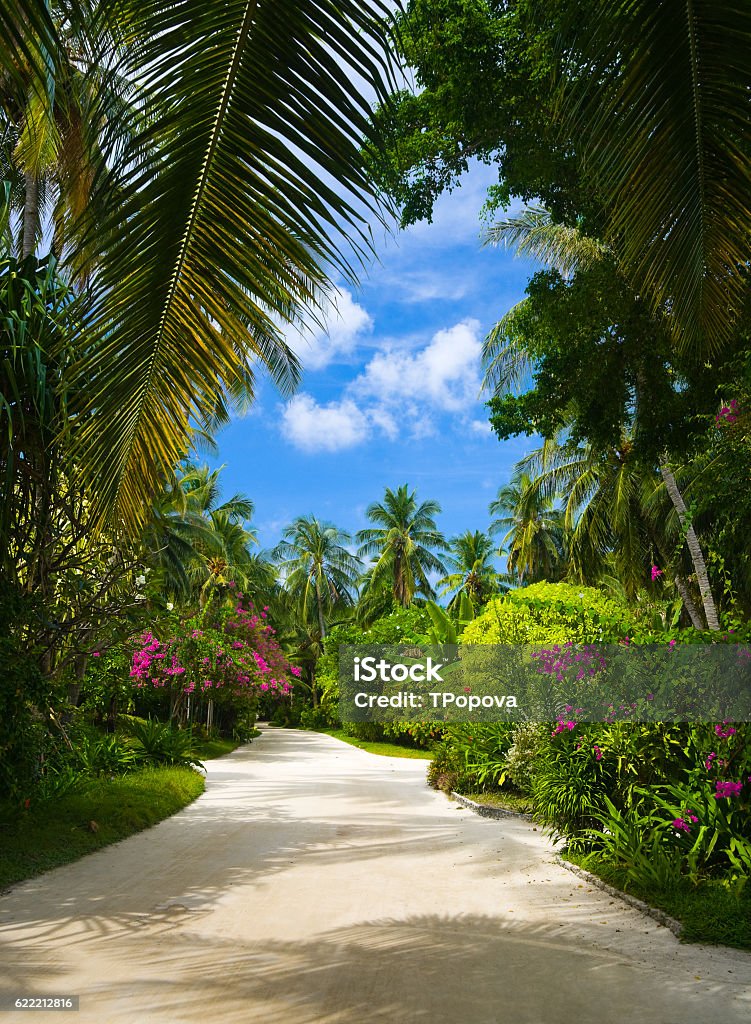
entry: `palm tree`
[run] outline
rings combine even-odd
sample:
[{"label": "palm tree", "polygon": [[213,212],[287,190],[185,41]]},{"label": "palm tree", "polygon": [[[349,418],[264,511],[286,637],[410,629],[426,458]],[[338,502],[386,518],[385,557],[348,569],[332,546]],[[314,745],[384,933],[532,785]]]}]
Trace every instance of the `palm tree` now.
[{"label": "palm tree", "polygon": [[321,521],[312,516],[300,516],[283,530],[283,539],[274,550],[273,555],[280,563],[280,570],[288,591],[296,599],[301,616],[305,621],[316,620],[320,638],[325,637],[327,632],[326,618],[336,606],[353,606],[356,583],[362,569],[362,562],[345,547],[351,540],[350,535],[329,522]]},{"label": "palm tree", "polygon": [[633,599],[649,578],[650,566],[657,561],[664,565],[671,546],[660,524],[660,519],[649,514],[654,493],[659,484],[659,477],[655,469],[646,468],[635,458],[631,438],[624,432],[619,446],[608,451],[598,451],[589,445],[582,446],[550,442],[525,458],[520,465],[530,475],[529,488],[539,501],[559,495],[564,499],[564,525],[568,535],[568,576],[582,583],[598,583],[606,573],[614,571],[627,596]]},{"label": "palm tree", "polygon": [[247,527],[253,512],[253,502],[239,493],[220,503],[220,469],[187,464],[181,474],[176,476],[156,503],[144,537],[144,542],[165,575],[165,585],[177,598],[186,599],[197,594],[200,605],[205,608],[215,597],[224,595],[233,581],[244,590],[251,586],[268,588],[270,569],[258,557],[251,554],[250,546],[257,544],[255,532]]},{"label": "palm tree", "polygon": [[450,572],[437,582],[442,589],[442,594],[452,594],[448,607],[452,611],[458,604],[462,593],[466,593],[475,605],[484,603],[492,593],[498,590],[502,578],[491,563],[495,552],[495,547],[490,537],[481,531],[467,532],[450,540],[448,553],[445,560]]},{"label": "palm tree", "polygon": [[[148,517],[149,502],[189,448],[192,428],[223,418],[236,399],[251,396],[255,367],[264,366],[283,393],[290,393],[300,377],[297,359],[285,341],[285,328],[321,300],[331,268],[353,276],[344,252],[369,246],[366,216],[378,201],[364,170],[361,142],[369,134],[370,88],[385,103],[389,89],[382,77],[387,64],[388,8],[378,0],[352,0],[214,4],[190,0],[177,5],[145,0],[136,5],[86,4],[82,34],[92,63],[81,71],[87,83],[115,73],[134,86],[130,103],[108,122],[101,143],[101,169],[89,195],[98,217],[86,219],[84,236],[65,263],[73,281],[92,263],[97,269],[87,290],[86,339],[76,356],[75,373],[88,383],[71,410],[80,487],[88,490],[101,518],[114,517],[133,533]],[[42,103],[63,63],[63,31],[40,0],[9,0],[1,14],[0,67]],[[29,81],[17,70],[26,61]]]},{"label": "palm tree", "polygon": [[[501,221],[489,229],[486,240],[490,244],[506,244],[515,247],[517,253],[531,256],[568,275],[606,259],[615,260],[615,254],[612,249],[588,237],[576,228],[554,223],[549,212],[532,206],[518,216]],[[485,372],[483,386],[498,396],[519,387],[533,366],[533,357],[524,349],[523,332],[524,318],[531,314],[527,300],[523,300],[496,324],[485,340],[482,357]],[[684,532],[696,575],[707,624],[709,630],[719,630],[719,618],[702,549],[666,454],[662,455],[659,465],[660,473]],[[684,581],[679,574],[675,581],[695,625],[699,620]],[[614,448],[610,453],[600,453],[604,458],[622,465],[621,456]],[[623,444],[630,450],[631,442],[624,431]],[[616,263],[616,274],[623,276],[621,265]],[[633,589],[635,581],[631,578],[628,588]],[[630,486],[621,493],[623,498],[630,490]],[[639,396],[637,392],[636,399],[637,411]]]},{"label": "palm tree", "polygon": [[446,551],[448,546],[434,519],[442,511],[438,502],[430,500],[417,504],[416,493],[405,484],[394,490],[386,489],[383,502],[375,502],[368,506],[365,514],[376,526],[358,532],[359,554],[363,556],[374,556],[369,577],[369,589],[378,589],[382,587],[390,590],[395,601],[403,607],[409,606],[417,593],[429,598],[435,596],[428,577],[429,573],[445,574],[446,568],[442,560],[434,553]]},{"label": "palm tree", "polygon": [[608,0],[589,13],[585,31],[577,18],[561,39],[562,65],[576,71],[562,84],[561,108],[563,133],[574,140],[584,173],[605,210],[607,239],[616,244],[619,263],[636,290],[649,298],[654,309],[667,310],[679,344],[707,355],[728,338],[745,293],[751,218],[750,110],[751,66],[746,56],[751,42],[751,6],[730,0],[676,4],[663,0]]},{"label": "palm tree", "polygon": [[51,27],[54,34],[54,73],[49,76],[46,90],[35,88],[38,70],[30,54],[15,69],[16,73],[0,76],[0,107],[3,112],[3,150],[0,154],[4,179],[15,184],[10,196],[13,207],[20,213],[18,249],[23,259],[33,253],[42,237],[47,217],[53,230],[52,249],[59,259],[67,242],[80,241],[87,219],[95,218],[93,179],[106,168],[101,144],[114,121],[131,123],[131,135],[139,121],[139,110],[131,103],[137,91],[134,83],[118,73],[110,58],[116,59],[119,46],[118,32],[110,33],[102,21],[99,26],[97,53],[92,52],[92,33],[82,8],[69,4],[50,4]]},{"label": "palm tree", "polygon": [[557,506],[558,496],[554,493],[544,494],[533,486],[534,482],[528,472],[518,468],[508,484],[501,487],[496,498],[489,506],[490,515],[495,517],[490,524],[490,535],[504,532],[499,553],[507,552],[508,571],[521,583],[560,579],[565,573],[567,542],[563,511]]}]

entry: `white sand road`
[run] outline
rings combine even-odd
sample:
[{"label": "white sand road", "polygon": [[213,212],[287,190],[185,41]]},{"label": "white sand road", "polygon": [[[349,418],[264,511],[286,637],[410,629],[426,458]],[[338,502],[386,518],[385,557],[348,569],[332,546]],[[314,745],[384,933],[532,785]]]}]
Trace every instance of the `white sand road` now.
[{"label": "white sand road", "polygon": [[[553,863],[550,843],[525,820],[485,820],[425,787],[425,761],[373,756],[321,734],[268,729],[254,744],[208,765],[207,791],[196,803],[151,830],[17,887],[0,897],[0,990],[7,995],[80,995],[80,1011],[66,1017],[88,1022],[260,1022],[268,1024],[729,1024],[751,1021],[751,954],[680,944],[670,932]],[[10,1011],[0,1013],[0,1022],[66,1019],[63,1013]]]}]

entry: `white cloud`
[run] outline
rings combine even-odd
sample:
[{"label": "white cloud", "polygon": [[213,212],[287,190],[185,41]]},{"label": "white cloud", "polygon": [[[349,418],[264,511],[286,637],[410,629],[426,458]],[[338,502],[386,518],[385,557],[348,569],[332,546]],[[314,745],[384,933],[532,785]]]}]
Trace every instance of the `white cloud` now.
[{"label": "white cloud", "polygon": [[[377,353],[365,367],[362,373],[347,385],[341,399],[321,405],[311,394],[303,393],[292,399],[283,409],[281,423],[282,436],[305,452],[336,451],[356,446],[377,433],[395,441],[402,433],[414,438],[424,438],[437,432],[436,417],[442,414],[458,416],[464,423],[476,408],[480,383],[479,368],[481,349],[479,321],[468,319],[435,333],[426,345],[408,350],[393,348]],[[472,431],[487,432],[488,426],[475,419],[471,424]]]},{"label": "white cloud", "polygon": [[366,367],[364,373],[353,382],[352,391],[359,396],[373,396],[381,405],[402,404],[407,400],[428,413],[439,411],[458,412],[468,408],[476,401],[480,383],[479,364],[481,349],[478,321],[469,319],[436,333],[427,346],[416,352],[389,351],[377,354]]},{"label": "white cloud", "polygon": [[482,435],[488,435],[492,434],[492,428],[490,422],[487,420],[472,420],[469,425],[471,430],[475,433]]},{"label": "white cloud", "polygon": [[317,370],[322,369],[335,360],[351,356],[360,340],[372,331],[373,321],[368,312],[354,300],[351,292],[342,288],[333,288],[318,314],[322,324],[311,324],[301,330],[291,330],[287,337],[287,341],[297,354],[306,369]]},{"label": "white cloud", "polygon": [[284,409],[282,416],[282,434],[295,446],[307,452],[327,451],[331,452],[355,446],[365,440],[370,432],[370,424],[353,400],[347,398],[320,406],[312,396],[303,393],[293,398]]}]

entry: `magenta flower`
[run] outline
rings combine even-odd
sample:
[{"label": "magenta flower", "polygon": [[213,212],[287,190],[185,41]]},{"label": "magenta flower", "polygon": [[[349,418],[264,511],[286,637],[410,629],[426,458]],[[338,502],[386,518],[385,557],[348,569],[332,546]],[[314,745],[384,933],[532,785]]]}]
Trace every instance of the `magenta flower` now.
[{"label": "magenta flower", "polygon": [[683,832],[687,834],[691,833],[691,828],[687,821],[682,817],[678,817],[671,822],[672,826],[677,830],[675,831]]},{"label": "magenta flower", "polygon": [[728,724],[727,722],[723,722],[722,725],[715,725],[715,734],[721,739],[724,739],[736,734],[736,729]]},{"label": "magenta flower", "polygon": [[664,574],[664,571],[658,568],[657,566],[653,565],[651,568],[651,579],[654,583],[658,578]]},{"label": "magenta flower", "polygon": [[715,780],[716,791],[713,795],[715,799],[730,798],[736,797],[740,795],[743,785],[743,781],[729,781]]}]

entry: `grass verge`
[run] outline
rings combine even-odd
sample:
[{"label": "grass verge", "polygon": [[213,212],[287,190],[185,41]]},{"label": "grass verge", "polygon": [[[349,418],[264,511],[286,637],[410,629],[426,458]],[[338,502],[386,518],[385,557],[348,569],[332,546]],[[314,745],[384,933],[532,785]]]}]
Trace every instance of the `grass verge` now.
[{"label": "grass verge", "polygon": [[745,891],[737,894],[717,880],[709,880],[694,888],[688,882],[669,890],[658,890],[628,884],[626,872],[605,862],[596,862],[569,852],[565,855],[566,859],[585,868],[616,888],[620,889],[669,914],[683,924],[682,941],[722,945],[751,950],[751,892],[747,885]]},{"label": "grass verge", "polygon": [[242,745],[240,741],[236,741],[231,739],[218,738],[207,740],[195,740],[193,752],[195,757],[202,761],[209,760],[221,757],[231,752]]},{"label": "grass verge", "polygon": [[533,809],[532,803],[530,798],[521,794],[510,792],[502,791],[500,792],[469,792],[461,794],[476,803],[518,813],[531,814]]},{"label": "grass verge", "polygon": [[0,889],[72,861],[151,826],[175,813],[198,797],[204,791],[204,777],[196,771],[182,767],[155,767],[112,778],[91,779],[80,788],[58,797],[36,803],[32,800],[28,810],[5,812],[0,820]]},{"label": "grass verge", "polygon": [[385,756],[398,757],[416,759],[431,760],[433,756],[431,752],[427,750],[408,747],[384,741],[368,741],[347,735],[342,729],[330,729],[318,731],[343,741],[358,748],[374,754]]}]

